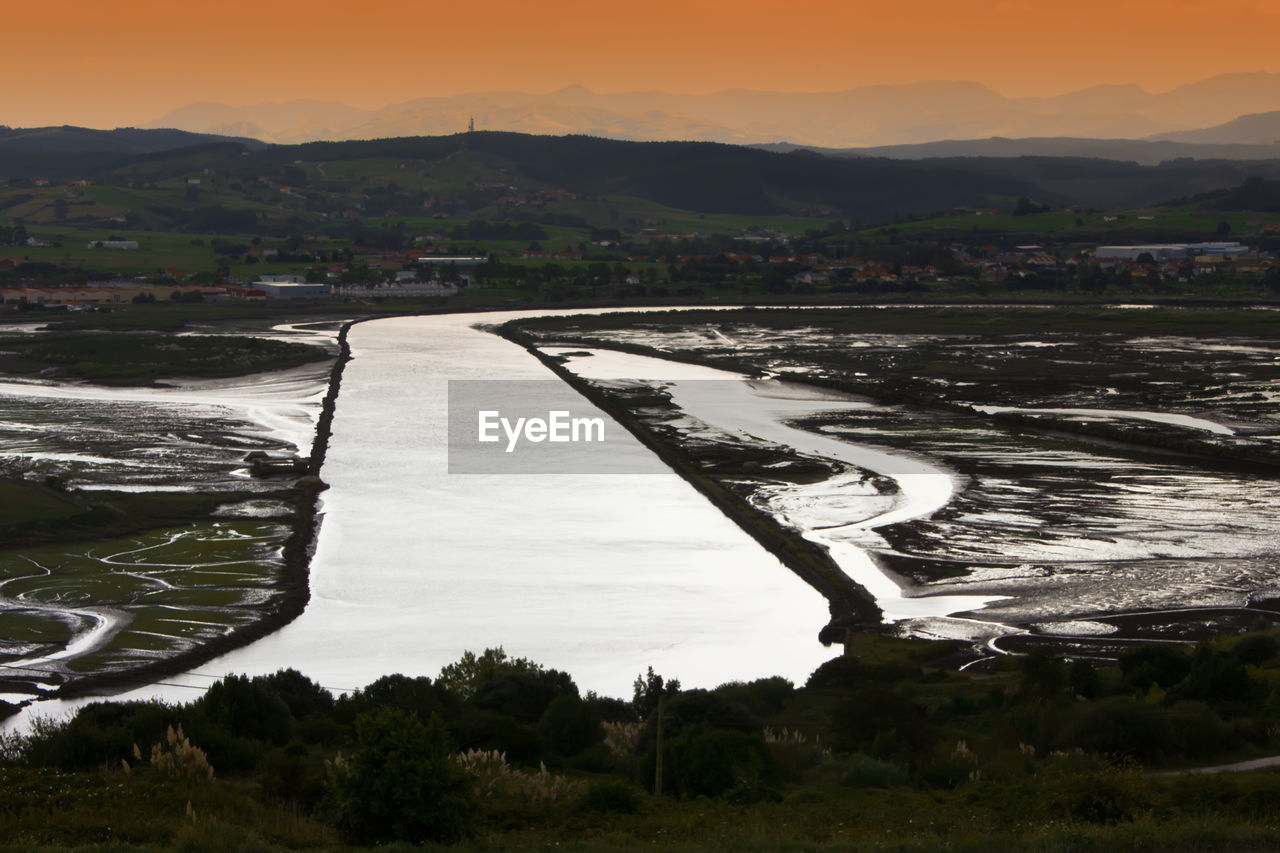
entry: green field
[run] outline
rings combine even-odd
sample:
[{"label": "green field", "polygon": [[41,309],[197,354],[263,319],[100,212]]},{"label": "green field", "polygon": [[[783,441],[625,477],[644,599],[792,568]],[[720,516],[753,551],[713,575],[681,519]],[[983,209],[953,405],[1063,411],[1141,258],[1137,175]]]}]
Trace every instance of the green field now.
[{"label": "green field", "polygon": [[11,528],[36,522],[47,522],[65,518],[84,511],[80,504],[66,496],[48,488],[25,482],[12,480],[0,480],[0,529]]}]

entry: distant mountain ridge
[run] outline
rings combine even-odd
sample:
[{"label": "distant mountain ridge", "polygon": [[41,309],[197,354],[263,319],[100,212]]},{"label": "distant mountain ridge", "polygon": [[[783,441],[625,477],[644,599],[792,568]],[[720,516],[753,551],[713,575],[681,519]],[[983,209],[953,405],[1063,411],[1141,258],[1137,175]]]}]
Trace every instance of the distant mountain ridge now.
[{"label": "distant mountain ridge", "polygon": [[996,137],[986,139],[938,141],[905,145],[838,149],[780,143],[752,146],[781,153],[801,149],[838,157],[880,157],[894,159],[917,160],[941,158],[1006,158],[1023,157],[1086,158],[1132,162],[1148,166],[1179,159],[1256,161],[1280,158],[1280,143],[1266,144],[1200,143],[1173,141],[1118,139],[1087,139],[1070,137],[1029,138],[1015,139]]},{"label": "distant mountain ridge", "polygon": [[[1177,159],[1155,166],[1084,157],[957,157],[908,160],[861,156],[834,157],[804,150],[782,153],[720,143],[615,141],[581,135],[555,136],[483,132],[269,147],[255,142],[256,150],[232,140],[209,142],[147,154],[112,154],[88,151],[5,152],[0,161],[10,181],[40,177],[54,184],[76,180],[127,188],[130,202],[111,202],[136,212],[150,228],[234,234],[260,226],[283,234],[373,219],[385,224],[433,210],[467,218],[540,221],[542,205],[512,206],[503,201],[512,190],[567,193],[587,199],[596,210],[602,198],[641,199],[684,211],[760,215],[784,214],[874,222],[959,208],[1013,208],[1021,198],[1060,207],[1130,209],[1237,187],[1253,177],[1280,182],[1280,160],[1240,162]],[[10,191],[29,200],[46,190],[11,184]],[[559,218],[570,213],[553,205],[546,217]],[[200,173],[198,188],[183,179]]]},{"label": "distant mountain ridge", "polygon": [[1244,115],[1219,125],[1190,131],[1162,134],[1152,139],[1199,144],[1236,144],[1259,145],[1280,144],[1280,110]]},{"label": "distant mountain ridge", "polygon": [[238,107],[208,103],[192,104],[170,112],[149,125],[205,133],[245,135],[277,144],[445,134],[464,130],[474,117],[477,129],[546,134],[585,134],[617,139],[714,141],[744,144],[781,142],[835,148],[895,146],[949,140],[1056,137],[1214,142],[1260,141],[1252,139],[1173,139],[1178,134],[1228,122],[1249,114],[1280,111],[1280,74],[1261,72],[1222,75],[1155,94],[1134,85],[1102,85],[1051,97],[1008,98],[977,82],[939,81],[863,87],[831,92],[772,92],[742,89],[695,95],[658,92],[595,93],[579,85],[544,94],[498,91],[416,99],[371,111],[326,101],[299,101]]},{"label": "distant mountain ridge", "polygon": [[197,133],[174,129],[118,128],[110,131],[71,126],[50,126],[52,127],[20,128],[0,127],[0,153],[48,154],[62,152],[94,152],[106,154],[148,154],[212,143],[238,142],[252,149],[264,147],[262,141],[249,137],[238,138],[206,133]]}]

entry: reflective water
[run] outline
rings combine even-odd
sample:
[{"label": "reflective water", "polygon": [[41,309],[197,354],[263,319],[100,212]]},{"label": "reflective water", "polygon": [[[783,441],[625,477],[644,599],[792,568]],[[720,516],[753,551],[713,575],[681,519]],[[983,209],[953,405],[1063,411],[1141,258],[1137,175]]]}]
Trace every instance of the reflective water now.
[{"label": "reflective water", "polygon": [[[627,450],[646,474],[530,476],[447,474],[446,388],[448,379],[549,379],[555,376],[521,348],[472,326],[478,319],[497,324],[516,314],[398,318],[359,324],[349,334],[354,357],[346,368],[323,478],[332,486],[324,495],[324,518],[311,571],[311,600],[303,616],[274,634],[178,678],[130,695],[182,698],[224,672],[265,673],[292,666],[334,689],[354,689],[390,672],[432,676],[467,650],[496,646],[571,673],[581,688],[628,697],[633,679],[648,666],[691,687],[779,674],[800,681],[833,653],[815,639],[828,618],[826,602],[634,441]],[[69,705],[42,702],[39,712],[55,712]],[[21,728],[25,715],[7,725]]]}]

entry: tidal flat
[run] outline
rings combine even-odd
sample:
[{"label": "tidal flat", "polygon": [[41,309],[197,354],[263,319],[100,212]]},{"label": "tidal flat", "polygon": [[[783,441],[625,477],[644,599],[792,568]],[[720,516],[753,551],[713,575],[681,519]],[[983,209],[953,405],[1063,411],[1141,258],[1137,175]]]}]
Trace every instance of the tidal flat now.
[{"label": "tidal flat", "polygon": [[[284,549],[298,520],[297,476],[257,478],[245,457],[255,450],[282,457],[310,453],[332,358],[334,329],[288,326],[271,329],[205,329],[201,335],[125,335],[124,362],[108,365],[115,387],[74,380],[74,376],[98,378],[100,364],[67,371],[54,367],[0,376],[0,591],[0,690],[10,702],[91,681],[127,677],[130,672],[211,644],[280,610],[286,589]],[[47,333],[32,329],[22,353],[112,352],[120,335]],[[128,352],[140,349],[160,360],[172,353],[215,362],[202,367],[181,360],[168,369],[152,365],[138,374]],[[240,361],[217,358],[228,351],[242,354]]]},{"label": "tidal flat", "polygon": [[[792,533],[849,551],[850,574],[870,579],[891,629],[912,636],[965,638],[974,642],[974,659],[1046,641],[1078,655],[1112,659],[1130,642],[1155,638],[1181,641],[1280,619],[1274,508],[1280,498],[1276,437],[1280,429],[1280,325],[1274,312],[1161,309],[888,309],[868,308],[611,315],[522,322],[518,328],[538,347],[606,387],[626,378],[645,380],[628,391],[647,403],[635,411],[655,430],[672,435],[710,471]],[[904,502],[908,459],[934,467],[950,479],[950,494],[925,511],[884,518]],[[742,397],[736,409],[706,406],[708,394],[681,395],[682,363],[719,370],[701,377],[756,386],[756,399]],[[749,462],[763,448],[793,456],[788,465],[844,464],[830,476],[801,483]],[[832,395],[790,411],[771,402],[796,389]],[[851,450],[802,447],[810,440],[777,430],[785,428],[845,443]],[[898,472],[858,460],[855,448],[898,458]],[[947,601],[942,609],[886,607],[888,600]],[[876,576],[865,573],[864,558],[875,562]]]}]

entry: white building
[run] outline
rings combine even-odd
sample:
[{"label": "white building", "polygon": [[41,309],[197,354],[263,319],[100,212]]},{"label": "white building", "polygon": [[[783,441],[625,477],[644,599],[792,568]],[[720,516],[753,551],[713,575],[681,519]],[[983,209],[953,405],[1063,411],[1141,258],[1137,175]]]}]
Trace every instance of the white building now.
[{"label": "white building", "polygon": [[332,287],[328,284],[322,284],[286,282],[262,280],[253,282],[249,287],[253,289],[262,291],[268,299],[326,299],[332,296]]},{"label": "white building", "polygon": [[488,263],[488,257],[472,256],[424,256],[417,259],[418,263],[433,266],[446,266],[450,265],[463,266],[472,266]]},{"label": "white building", "polygon": [[1204,242],[1200,243],[1157,244],[1125,246],[1100,246],[1096,249],[1095,257],[1100,260],[1125,260],[1134,261],[1144,254],[1148,254],[1156,261],[1178,260],[1208,255],[1211,256],[1232,257],[1248,255],[1251,250],[1246,246],[1237,242]]}]

